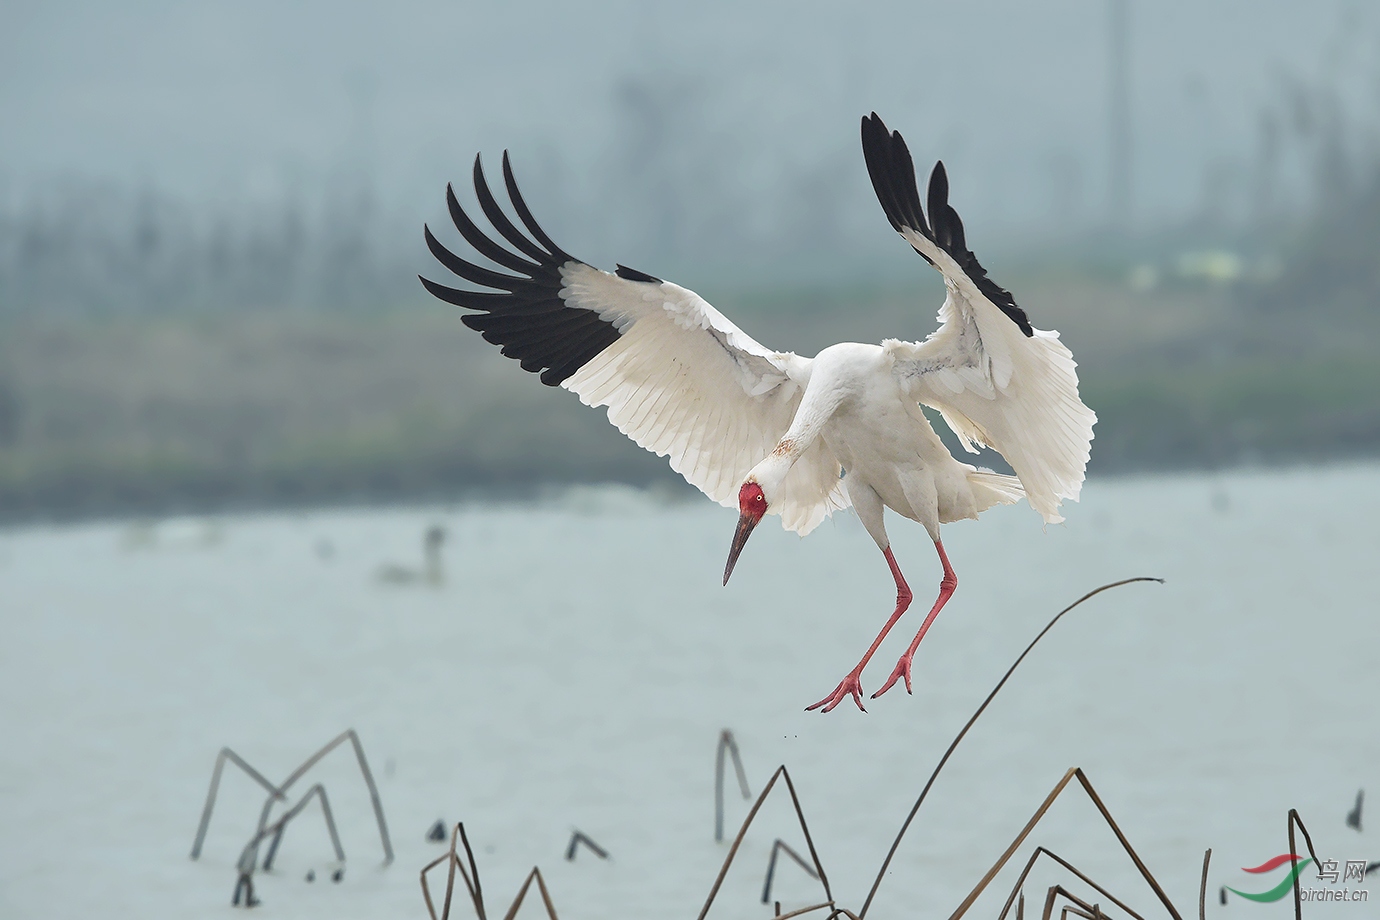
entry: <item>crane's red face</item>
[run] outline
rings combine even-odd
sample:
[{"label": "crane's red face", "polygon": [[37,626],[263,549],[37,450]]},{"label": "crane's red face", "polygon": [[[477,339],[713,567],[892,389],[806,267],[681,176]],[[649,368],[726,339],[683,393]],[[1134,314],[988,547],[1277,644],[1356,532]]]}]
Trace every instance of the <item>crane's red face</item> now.
[{"label": "crane's red face", "polygon": [[761,488],[756,482],[748,481],[741,486],[739,494],[740,518],[733,539],[722,583],[726,585],[738,558],[749,536],[767,511],[767,502]]}]

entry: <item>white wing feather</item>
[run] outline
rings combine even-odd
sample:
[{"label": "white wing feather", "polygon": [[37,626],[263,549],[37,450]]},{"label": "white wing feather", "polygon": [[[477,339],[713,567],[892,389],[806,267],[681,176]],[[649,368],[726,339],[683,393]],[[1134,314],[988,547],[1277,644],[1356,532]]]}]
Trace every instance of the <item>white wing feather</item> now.
[{"label": "white wing feather", "polygon": [[[751,469],[768,455],[788,429],[801,398],[811,359],[767,350],[692,291],[669,282],[632,281],[572,260],[561,267],[561,297],[568,307],[591,310],[618,329],[621,337],[560,384],[590,406],[607,406],[609,422],[643,448],[668,457],[672,468],[713,500],[727,507],[736,507],[738,488]],[[784,528],[803,534],[808,533],[829,513],[849,504],[839,483],[839,462],[820,444],[806,451],[793,467],[770,511],[781,515]]]},{"label": "white wing feather", "polygon": [[1001,453],[1020,479],[1032,507],[1050,524],[1063,520],[1058,509],[1063,499],[1077,500],[1084,477],[1096,416],[1079,398],[1075,361],[1055,331],[1034,330],[1033,336],[1025,336],[1016,324],[983,294],[949,254],[919,232],[904,226],[900,234],[943,273],[948,294],[940,313],[941,327],[922,344],[888,340],[882,344],[895,357],[895,372],[910,396],[938,410],[967,450],[975,452],[974,444],[989,446]]}]

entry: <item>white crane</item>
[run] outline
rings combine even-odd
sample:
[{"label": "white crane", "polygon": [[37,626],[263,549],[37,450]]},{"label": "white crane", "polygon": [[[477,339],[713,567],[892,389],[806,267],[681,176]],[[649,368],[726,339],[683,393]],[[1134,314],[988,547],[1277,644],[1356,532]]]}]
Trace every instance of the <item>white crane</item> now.
[{"label": "white crane", "polygon": [[[913,598],[892,552],[882,518],[885,507],[922,524],[933,539],[943,570],[938,599],[876,698],[902,678],[911,690],[911,662],[920,641],[958,584],[940,539],[939,526],[1024,497],[1047,522],[1060,522],[1059,503],[1079,496],[1096,416],[1079,399],[1074,360],[1055,332],[1035,330],[1009,293],[993,283],[966,245],[961,220],[948,203],[948,182],[942,162],[935,165],[928,187],[928,223],[920,199],[912,159],[904,141],[874,114],[862,120],[862,145],[869,174],[886,216],[903,239],[943,274],[947,291],[938,330],[923,342],[842,343],[827,347],[812,359],[764,348],[691,290],[621,265],[610,275],[567,254],[541,230],[519,192],[505,151],[502,164],[506,191],[525,234],[500,209],[476,157],[473,178],[479,206],[511,250],[479,230],[447,187],[449,212],[463,239],[500,271],[460,259],[425,229],[428,248],[448,270],[487,291],[457,289],[420,279],[435,297],[475,311],[461,319],[547,384],[571,390],[588,406],[607,406],[609,420],[639,445],[669,459],[671,467],[716,502],[741,510],[723,577],[725,586],[749,535],[766,514],[778,514],[785,529],[806,535],[833,511],[852,506],[886,558],[897,589],[896,608],[866,653],[832,693],[808,708],[829,711],[849,696],[862,709],[862,670]],[[1017,475],[1013,477],[975,468],[952,457],[928,422],[921,404],[935,408],[970,453],[982,444],[1000,451]]]}]

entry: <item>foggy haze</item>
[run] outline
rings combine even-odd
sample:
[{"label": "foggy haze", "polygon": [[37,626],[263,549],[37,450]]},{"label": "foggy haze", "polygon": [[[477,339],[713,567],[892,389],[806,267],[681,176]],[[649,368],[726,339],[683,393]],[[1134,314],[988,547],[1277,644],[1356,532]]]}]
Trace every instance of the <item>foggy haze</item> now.
[{"label": "foggy haze", "polygon": [[[0,19],[0,203],[16,209],[53,189],[82,182],[170,196],[193,207],[260,208],[363,192],[377,230],[420,251],[419,220],[437,221],[445,182],[464,186],[476,150],[493,163],[506,147],[537,213],[578,254],[597,263],[650,261],[649,270],[748,259],[780,274],[805,254],[846,260],[891,233],[876,211],[858,150],[857,119],[874,109],[907,137],[922,171],[942,156],[975,247],[1070,235],[1109,222],[1109,1],[836,4],[818,3],[446,3],[416,0],[388,5],[325,3],[9,3]],[[1376,17],[1363,3],[1175,2],[1129,4],[1132,227],[1149,230],[1213,210],[1219,219],[1247,218],[1264,182],[1281,202],[1307,193],[1301,168],[1272,154],[1261,117],[1298,83],[1324,87],[1367,125],[1377,97]]]}]

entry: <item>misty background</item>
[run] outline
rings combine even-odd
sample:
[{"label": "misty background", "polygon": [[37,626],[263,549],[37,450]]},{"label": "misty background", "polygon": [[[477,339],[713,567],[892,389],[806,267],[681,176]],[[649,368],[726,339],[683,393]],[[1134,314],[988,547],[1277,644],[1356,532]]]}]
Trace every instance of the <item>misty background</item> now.
[{"label": "misty background", "polygon": [[454,241],[443,206],[447,181],[465,200],[475,152],[495,170],[505,148],[536,217],[565,249],[605,269],[617,261],[693,287],[769,347],[811,353],[834,341],[926,336],[943,293],[937,275],[895,238],[875,201],[859,151],[858,118],[873,110],[906,136],[921,172],[943,157],[971,247],[1041,328],[1058,328],[1080,361],[1084,398],[1100,414],[1091,472],[1235,465],[1380,453],[1380,270],[1380,14],[1360,2],[986,1],[957,6],[933,3],[480,4],[6,3],[0,17],[0,517],[21,517],[446,496],[478,491],[530,491],[546,483],[613,480],[680,488],[662,461],[640,452],[568,394],[539,386],[422,292],[415,275],[443,276],[422,245],[422,222]]}]

